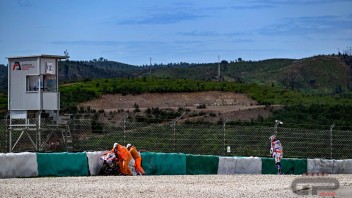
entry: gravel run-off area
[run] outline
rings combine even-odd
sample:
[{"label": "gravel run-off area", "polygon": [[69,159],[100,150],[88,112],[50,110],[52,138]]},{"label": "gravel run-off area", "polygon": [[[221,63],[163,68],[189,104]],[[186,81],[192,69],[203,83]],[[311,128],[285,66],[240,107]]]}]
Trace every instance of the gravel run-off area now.
[{"label": "gravel run-off area", "polygon": [[[292,192],[291,185],[295,178],[304,177],[314,177],[312,176],[284,175],[190,175],[170,176],[165,175],[161,176],[101,176],[79,177],[50,177],[28,178],[14,178],[0,179],[0,196],[3,197],[272,197],[306,197]],[[332,178],[336,178],[340,184],[340,188],[336,192],[338,197],[352,197],[352,175],[329,175],[323,177]]]}]

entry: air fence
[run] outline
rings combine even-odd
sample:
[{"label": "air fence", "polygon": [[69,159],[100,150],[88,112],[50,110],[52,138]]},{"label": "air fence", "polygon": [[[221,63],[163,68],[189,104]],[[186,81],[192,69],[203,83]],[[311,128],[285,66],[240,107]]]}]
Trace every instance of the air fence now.
[{"label": "air fence", "polygon": [[[65,124],[55,125],[50,124],[47,120],[42,118],[40,128],[38,125],[23,127],[10,126],[7,119],[1,120],[0,131],[0,152],[4,153],[13,152],[23,152],[27,151],[38,152],[57,152],[66,151],[70,152],[91,151],[98,151],[111,149],[114,142],[125,145],[128,143],[134,144],[141,151],[196,154],[230,156],[247,156],[268,157],[270,148],[269,138],[277,128],[277,135],[284,146],[284,157],[307,158],[344,159],[352,159],[352,133],[348,130],[339,130],[339,127],[328,126],[324,129],[306,129],[294,127],[290,127],[286,124],[277,127],[261,126],[244,126],[240,124],[235,125],[223,123],[217,124],[188,124],[177,119],[161,123],[151,123],[128,121],[127,117],[117,120],[97,120],[91,117],[79,116],[73,116]],[[39,123],[34,120],[33,123]]]}]

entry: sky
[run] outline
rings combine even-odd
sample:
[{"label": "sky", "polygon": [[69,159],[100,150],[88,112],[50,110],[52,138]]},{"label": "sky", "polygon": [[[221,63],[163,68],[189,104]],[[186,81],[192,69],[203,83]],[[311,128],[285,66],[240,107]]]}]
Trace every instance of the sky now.
[{"label": "sky", "polygon": [[54,55],[63,55],[67,49],[71,60],[92,60],[102,57],[109,60],[135,65],[163,64],[184,62],[193,63],[214,63],[220,59],[230,61],[239,59],[254,61],[275,58],[291,58],[298,59],[323,54],[336,54],[352,46],[352,0],[127,0],[4,0],[0,0],[0,64],[7,64],[7,57],[47,54]]}]

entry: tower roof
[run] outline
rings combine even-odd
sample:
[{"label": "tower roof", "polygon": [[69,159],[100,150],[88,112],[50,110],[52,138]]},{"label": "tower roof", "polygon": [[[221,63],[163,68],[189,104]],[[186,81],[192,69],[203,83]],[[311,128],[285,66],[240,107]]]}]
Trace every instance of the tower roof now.
[{"label": "tower roof", "polygon": [[9,59],[14,59],[29,58],[51,58],[62,59],[66,59],[70,57],[68,56],[56,55],[52,55],[42,54],[40,55],[34,55],[26,56],[22,56],[6,57]]}]

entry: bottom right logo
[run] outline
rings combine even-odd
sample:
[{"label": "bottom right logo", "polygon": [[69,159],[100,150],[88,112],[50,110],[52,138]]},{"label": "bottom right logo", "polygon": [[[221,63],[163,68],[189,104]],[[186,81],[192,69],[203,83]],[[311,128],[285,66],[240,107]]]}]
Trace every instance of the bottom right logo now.
[{"label": "bottom right logo", "polygon": [[292,182],[291,187],[292,190],[295,194],[300,195],[309,195],[328,196],[332,196],[330,197],[336,196],[336,190],[338,190],[340,186],[340,185],[339,181],[335,178],[327,177],[300,177],[302,178],[297,178]]}]

